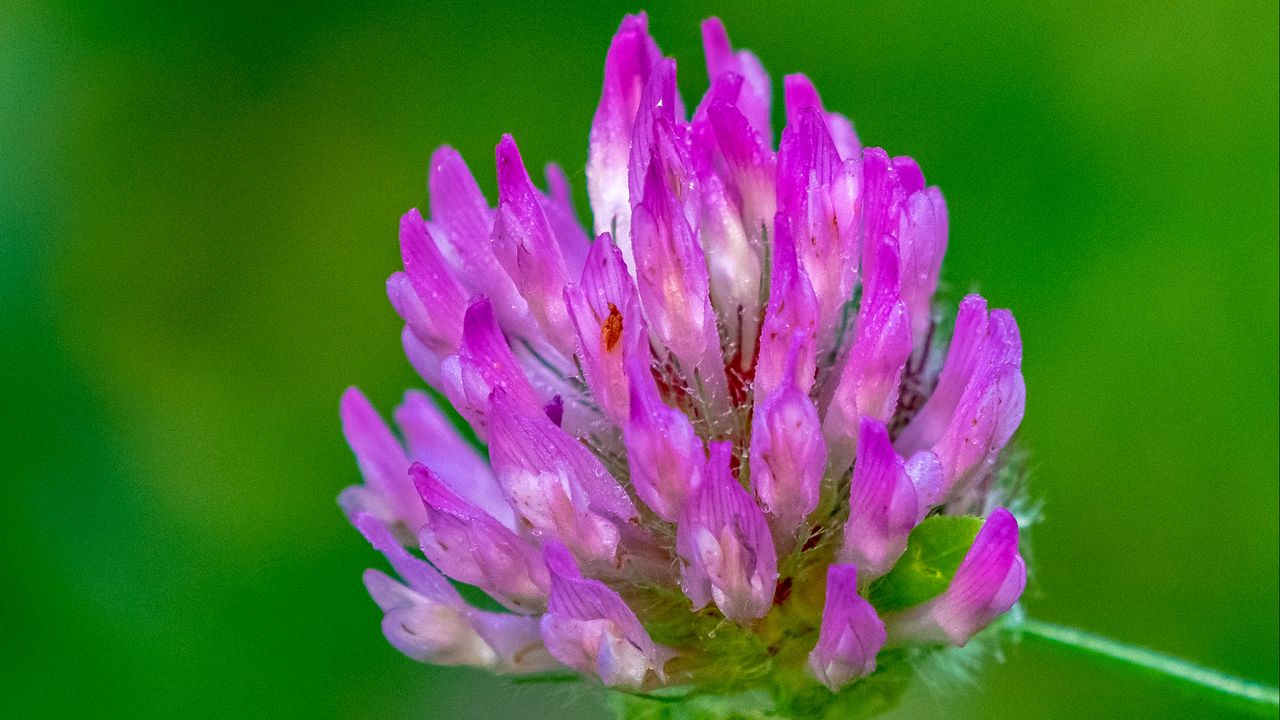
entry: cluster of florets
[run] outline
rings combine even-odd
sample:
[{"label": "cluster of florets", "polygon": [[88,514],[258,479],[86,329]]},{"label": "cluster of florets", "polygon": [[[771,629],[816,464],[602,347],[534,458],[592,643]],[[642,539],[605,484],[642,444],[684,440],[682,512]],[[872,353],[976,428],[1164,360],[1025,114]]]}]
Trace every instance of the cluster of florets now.
[{"label": "cluster of florets", "polygon": [[[675,62],[660,55],[643,15],[625,18],[607,54],[602,98],[591,131],[587,177],[595,239],[579,225],[563,172],[549,166],[545,192],[534,185],[510,136],[496,146],[498,205],[492,208],[456,151],[442,147],[431,160],[429,221],[413,209],[400,222],[404,268],[387,281],[391,302],[406,324],[402,341],[413,367],[453,405],[488,449],[488,459],[460,435],[427,395],[411,391],[395,413],[398,438],[355,389],[342,398],[343,424],[366,481],[341,495],[342,507],[401,577],[368,570],[365,584],[384,613],[383,631],[394,646],[416,660],[523,673],[569,668],[630,692],[680,686],[727,694],[762,687],[840,691],[913,649],[960,646],[1015,604],[1026,582],[1016,522],[993,491],[1005,447],[1024,414],[1021,344],[1013,317],[974,295],[962,299],[948,344],[936,339],[933,300],[947,239],[946,207],[913,160],[862,147],[850,121],[827,110],[802,74],[784,78],[786,126],[773,150],[770,81],[754,54],[732,48],[719,20],[702,26],[711,86],[690,118],[676,89]],[[465,601],[454,583],[478,587],[504,609],[483,609]]]}]

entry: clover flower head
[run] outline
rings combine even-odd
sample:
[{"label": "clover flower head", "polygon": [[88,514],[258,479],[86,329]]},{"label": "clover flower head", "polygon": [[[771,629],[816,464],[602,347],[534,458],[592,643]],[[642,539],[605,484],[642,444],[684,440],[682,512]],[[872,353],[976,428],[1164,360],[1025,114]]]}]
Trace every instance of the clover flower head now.
[{"label": "clover flower head", "polygon": [[[1026,401],[1018,330],[1012,315],[971,294],[960,302],[952,333],[942,332],[933,300],[948,236],[947,206],[913,159],[863,147],[849,120],[826,109],[808,78],[791,74],[782,82],[786,121],[774,150],[771,80],[754,54],[733,48],[719,20],[702,26],[711,86],[690,113],[677,91],[675,61],[663,57],[640,14],[623,20],[606,56],[602,96],[592,124],[586,173],[593,232],[580,225],[564,172],[549,165],[544,189],[534,184],[510,135],[496,145],[498,204],[491,206],[456,150],[441,147],[430,160],[430,219],[412,209],[400,221],[403,268],[386,283],[391,303],[405,323],[402,341],[410,363],[459,413],[487,449],[487,457],[461,435],[428,395],[411,390],[394,415],[398,436],[354,388],[342,398],[341,420],[365,481],[341,493],[340,505],[401,578],[370,570],[365,579],[392,645],[416,660],[517,674],[569,669],[626,693],[715,696],[758,695],[780,715],[834,708],[919,658],[964,645],[1017,602],[1027,579],[1003,464]],[[454,584],[473,585],[497,603],[491,610],[469,605]]]}]

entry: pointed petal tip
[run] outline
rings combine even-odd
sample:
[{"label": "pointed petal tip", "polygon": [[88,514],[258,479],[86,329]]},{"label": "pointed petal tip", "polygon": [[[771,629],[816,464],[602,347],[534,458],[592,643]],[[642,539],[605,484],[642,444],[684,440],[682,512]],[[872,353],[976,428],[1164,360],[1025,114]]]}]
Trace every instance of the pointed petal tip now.
[{"label": "pointed petal tip", "polygon": [[412,208],[403,214],[400,220],[400,224],[402,232],[407,225],[425,224],[425,221],[419,209],[417,208]]},{"label": "pointed petal tip", "polygon": [[709,69],[720,66],[732,57],[732,49],[726,28],[720,18],[713,16],[704,20],[701,24],[701,31],[705,55]]},{"label": "pointed petal tip", "polygon": [[789,124],[804,110],[812,108],[820,112],[824,110],[822,102],[814,84],[808,76],[802,73],[794,73],[784,76],[784,100]]},{"label": "pointed petal tip", "polygon": [[459,151],[450,145],[446,144],[442,144],[434,149],[430,158],[430,163],[433,173],[443,165],[461,161],[463,159]]},{"label": "pointed petal tip", "polygon": [[988,308],[987,300],[979,293],[970,293],[963,297],[959,306],[959,310],[963,312],[980,312],[986,316]]},{"label": "pointed petal tip", "polygon": [[504,133],[501,137],[500,141],[495,147],[495,155],[500,187],[504,180],[508,182],[518,179],[528,180],[529,176],[525,167],[518,147],[511,133]]},{"label": "pointed petal tip", "polygon": [[371,406],[366,397],[357,386],[351,385],[344,390],[340,398],[340,412],[344,417],[349,413]]},{"label": "pointed petal tip", "polygon": [[408,473],[412,480],[415,487],[424,503],[429,507],[438,505],[443,496],[449,494],[442,482],[427,466],[420,462],[414,461],[408,469]]},{"label": "pointed petal tip", "polygon": [[401,546],[395,539],[393,535],[383,522],[370,513],[363,512],[355,515],[353,523],[366,540],[377,550],[384,553],[399,550]]},{"label": "pointed petal tip", "polygon": [[624,32],[639,32],[648,34],[648,17],[646,11],[641,10],[635,13],[626,14],[621,22],[618,32],[620,34]]}]

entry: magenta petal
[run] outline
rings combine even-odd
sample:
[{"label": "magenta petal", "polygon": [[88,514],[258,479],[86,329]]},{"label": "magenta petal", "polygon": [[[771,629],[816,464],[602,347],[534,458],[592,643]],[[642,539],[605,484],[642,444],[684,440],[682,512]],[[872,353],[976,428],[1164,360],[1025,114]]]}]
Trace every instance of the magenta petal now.
[{"label": "magenta petal", "polygon": [[701,182],[705,182],[711,177],[720,177],[722,161],[717,155],[718,150],[715,132],[708,115],[709,108],[716,103],[735,105],[742,90],[744,80],[742,76],[732,72],[725,72],[712,79],[710,86],[697,107],[687,129],[688,148],[691,160]]},{"label": "magenta petal", "polygon": [[[827,454],[817,410],[808,396],[790,377],[759,402],[754,409],[750,449],[751,488],[767,516],[783,551],[790,551],[799,529],[818,503],[823,475],[827,462]],[[792,364],[799,349],[797,342],[792,349]]]},{"label": "magenta petal", "polygon": [[995,508],[986,520],[957,571],[948,589],[940,596],[922,605],[896,615],[890,622],[890,631],[896,640],[911,640],[919,642],[947,642],[962,647],[978,632],[999,616],[1011,609],[1021,595],[1026,583],[1026,566],[1018,551],[1018,525],[1013,515],[1005,508]]},{"label": "magenta petal", "polygon": [[887,242],[897,249],[899,232],[906,195],[892,160],[885,151],[879,148],[866,148],[863,153],[862,163],[863,223],[862,274],[864,283],[875,277],[880,256],[874,250]]},{"label": "magenta petal", "polygon": [[395,311],[407,323],[402,330],[402,343],[409,362],[422,378],[432,387],[441,387],[441,363],[444,354],[429,347],[428,343],[438,348],[442,345],[432,339],[432,333],[427,329],[431,326],[425,306],[414,290],[407,274],[403,271],[394,273],[388,278],[386,286],[388,297]]},{"label": "magenta petal", "polygon": [[514,510],[535,536],[558,540],[569,546],[582,558],[601,568],[616,568],[621,525],[632,522],[638,515],[626,492],[584,445],[551,422],[541,411],[530,413],[499,388],[494,393],[491,403],[490,450],[494,470]]},{"label": "magenta petal", "polygon": [[[649,166],[651,162],[662,162],[661,172],[657,174],[691,226],[696,227],[698,204],[697,180],[685,142],[677,136],[677,125],[684,119],[675,115],[676,79],[676,68],[674,60],[664,58],[655,65],[640,101],[630,149],[628,182],[632,209],[646,197],[646,185],[650,177]],[[628,258],[629,264],[634,267],[633,258]],[[651,195],[647,197],[652,202],[655,198]]]},{"label": "magenta petal", "polygon": [[728,619],[742,623],[763,617],[771,607],[777,578],[777,562],[773,539],[763,512],[732,474],[730,460],[733,451],[731,443],[712,443],[701,485],[691,496],[677,530],[677,550],[682,561],[681,586],[697,611],[712,601]]},{"label": "magenta petal", "polygon": [[924,189],[925,183],[923,172],[918,163],[912,158],[905,156],[892,157],[892,164],[903,192],[903,196],[907,197]]},{"label": "magenta petal", "polygon": [[817,91],[808,77],[802,74],[792,74],[784,77],[784,90],[787,124],[794,125],[804,110],[813,109],[821,113],[840,156],[844,160],[855,160],[861,157],[862,149],[861,144],[850,121],[840,114],[825,111],[823,104]]},{"label": "magenta petal", "polygon": [[419,212],[415,208],[402,217],[400,227],[401,250],[406,273],[412,288],[423,306],[422,321],[425,327],[415,329],[421,339],[440,354],[455,352],[462,336],[462,321],[467,299],[465,292],[454,278]]},{"label": "magenta petal", "polygon": [[786,223],[795,242],[799,260],[812,284],[818,303],[820,324],[819,343],[824,353],[836,349],[836,331],[841,326],[846,304],[852,301],[859,256],[858,234],[861,221],[860,166],[857,162],[843,163],[818,112],[810,108],[802,111],[797,119],[784,130],[778,156],[778,223]]},{"label": "magenta petal", "polygon": [[[889,158],[884,151],[873,148],[865,152],[863,166],[866,199],[864,207],[866,230],[863,247],[870,248],[888,241],[898,249],[901,271],[901,292],[910,312],[914,346],[919,349],[929,338],[932,322],[931,299],[937,285],[939,272],[947,241],[947,217],[945,204],[937,188],[925,188],[923,175],[916,161],[906,157]],[[864,276],[875,275],[877,257],[864,257]]]},{"label": "magenta petal", "polygon": [[509,332],[518,332],[528,312],[527,305],[504,268],[495,257],[490,239],[494,222],[494,213],[461,156],[453,148],[445,146],[436,150],[432,157],[429,190],[433,226],[443,237],[441,251],[453,268],[457,279],[468,290],[468,295],[483,294],[490,298],[500,323]]},{"label": "magenta petal", "polygon": [[633,218],[633,238],[637,261],[635,268],[640,299],[651,329],[676,357],[691,368],[699,365],[712,349],[718,353],[714,315],[711,311],[705,257],[678,200],[666,182],[671,170],[667,158],[655,152],[648,166],[642,203],[636,206]]},{"label": "magenta petal", "polygon": [[[1021,422],[1025,406],[1025,385],[1020,366],[1020,342],[1012,316],[1005,311],[992,311],[989,325],[987,365],[976,372],[958,403],[946,431],[932,449],[943,463],[945,488],[963,485],[971,478],[981,477],[993,467],[999,455]],[[1002,356],[1001,352],[1014,353],[1014,357]]]},{"label": "magenta petal", "polygon": [[423,465],[415,464],[411,471],[418,491],[427,510],[427,519],[419,534],[422,549],[427,558],[438,568],[456,580],[477,586],[515,612],[530,613],[539,611],[544,607],[549,584],[541,554],[535,547],[481,509],[463,499]]},{"label": "magenta petal", "polygon": [[452,147],[442,146],[433,153],[428,185],[432,220],[443,230],[449,246],[459,261],[459,267],[469,272],[463,277],[470,277],[469,271],[497,267],[485,260],[492,260],[491,253],[486,252],[493,221],[493,211],[460,154]]},{"label": "magenta petal", "polygon": [[590,247],[592,243],[591,238],[580,223],[572,197],[572,190],[564,170],[556,163],[550,163],[545,166],[544,173],[547,181],[548,191],[543,200],[546,217],[561,250],[569,278],[578,277],[581,273]]},{"label": "magenta petal", "polygon": [[797,73],[784,76],[784,101],[787,126],[793,126],[797,125],[804,111],[812,109],[821,113],[825,111],[820,95],[810,79],[804,74]]},{"label": "magenta petal", "polygon": [[502,494],[487,460],[465,440],[425,393],[408,390],[401,405],[394,410],[394,418],[404,438],[412,459],[427,465],[455,492],[509,527],[514,527],[514,517]]},{"label": "magenta petal", "polygon": [[909,310],[914,344],[918,348],[928,339],[932,325],[931,301],[938,284],[940,270],[948,239],[948,217],[945,202],[940,191],[935,187],[917,192],[908,197],[899,237],[900,253],[902,296]]},{"label": "magenta petal", "polygon": [[1025,405],[1025,386],[1021,372],[1021,342],[1015,320],[1007,311],[997,310],[987,314],[985,300],[972,294],[961,303],[953,338],[934,393],[898,438],[898,446],[907,452],[930,449],[937,454],[944,467],[944,492],[982,475],[994,462],[1021,421]]},{"label": "magenta petal", "polygon": [[890,158],[882,149],[868,148],[863,156],[864,220],[863,279],[875,276],[878,257],[867,250],[889,241],[897,249],[900,265],[901,294],[909,309],[914,346],[919,348],[928,340],[932,321],[931,300],[937,285],[939,272],[947,241],[947,218],[945,204],[938,189],[924,187],[924,177],[917,163],[908,157]]},{"label": "magenta petal", "polygon": [[590,450],[579,441],[554,425],[541,413],[527,414],[511,396],[499,390],[495,392],[492,402],[495,420],[491,454],[496,469],[505,462],[519,464],[524,470],[563,475],[586,491],[593,507],[626,521],[635,517],[636,511],[628,495]]},{"label": "magenta petal", "polygon": [[630,365],[630,417],[623,429],[633,487],[640,499],[662,519],[673,522],[680,518],[688,497],[700,484],[705,457],[702,442],[684,413],[663,403],[648,367],[648,358],[636,357]]},{"label": "magenta petal", "polygon": [[437,601],[419,594],[377,570],[369,569],[364,574],[364,582],[368,591],[383,612],[382,630],[389,643],[406,656],[420,662],[442,665],[457,665],[492,668],[497,658],[492,649],[469,624],[465,606]]},{"label": "magenta petal", "polygon": [[699,238],[707,261],[710,297],[723,333],[730,343],[725,353],[732,364],[736,355],[740,356],[735,364],[750,368],[755,355],[755,345],[758,338],[762,261],[762,252],[756,240],[746,232],[741,216],[731,200],[721,179],[712,172],[701,179],[700,192],[702,203],[700,218]]},{"label": "magenta petal", "polygon": [[951,342],[934,390],[925,404],[899,436],[898,445],[905,450],[926,449],[939,439],[949,424],[961,396],[979,364],[987,330],[987,303],[980,295],[968,295],[961,301],[957,314]]},{"label": "magenta petal", "polygon": [[633,612],[617,593],[601,582],[583,577],[569,550],[552,541],[545,548],[546,561],[551,580],[551,589],[547,612],[541,620],[541,633],[549,653],[562,663],[581,672],[596,675],[608,686],[628,690],[640,690],[651,672],[663,678],[663,665],[671,653],[654,643]]},{"label": "magenta petal", "polygon": [[857,135],[852,121],[842,114],[834,112],[826,112],[824,115],[828,129],[841,156],[846,162],[856,162],[862,150],[862,145]]},{"label": "magenta petal", "polygon": [[742,91],[737,97],[737,105],[759,136],[769,141],[772,139],[771,120],[772,89],[769,77],[756,55],[746,50],[734,51],[724,26],[719,18],[712,17],[702,23],[702,35],[708,75],[714,84],[715,80],[727,74],[733,74],[743,79]]},{"label": "magenta petal", "polygon": [[[710,300],[718,322],[723,358],[731,373],[742,378],[748,377],[755,362],[760,325],[762,271],[766,261],[763,248],[770,233],[772,218],[766,215],[772,208],[771,199],[761,197],[759,183],[770,181],[772,159],[765,148],[760,147],[744,117],[732,105],[741,87],[741,76],[726,71],[717,77],[693,121],[691,132],[692,158],[699,182],[700,206],[698,236],[707,263]],[[738,153],[731,162],[722,156],[716,129],[709,116],[710,106],[724,106],[718,113],[730,117],[719,120],[720,130],[728,138],[752,144],[747,156],[742,155],[743,148],[730,148]],[[746,197],[738,182],[748,182]]]},{"label": "magenta petal", "polygon": [[854,465],[850,491],[850,513],[845,526],[843,544],[838,557],[841,562],[852,563],[862,570],[863,582],[869,582],[888,572],[906,549],[908,536],[922,515],[916,488],[906,469],[904,461],[895,451],[883,423],[864,417],[860,423],[857,461]]},{"label": "magenta petal", "polygon": [[472,609],[468,613],[468,619],[472,628],[490,647],[495,656],[495,667],[490,669],[499,673],[535,673],[559,669],[563,666],[551,656],[544,645],[540,630],[540,617],[526,616]]},{"label": "magenta petal", "polygon": [[[817,301],[807,274],[799,264],[792,235],[785,221],[776,222],[770,293],[759,341],[759,355],[755,370],[754,395],[760,401],[788,380],[807,393],[812,387],[816,371]],[[783,378],[786,369],[791,368],[793,378]],[[794,352],[798,356],[795,362],[788,361]],[[792,349],[799,337],[799,349]]]},{"label": "magenta petal", "polygon": [[[356,517],[356,525],[374,547],[386,556],[397,573],[408,585],[402,585],[378,570],[367,570],[363,578],[371,596],[385,613],[382,624],[384,634],[392,645],[412,659],[439,665],[467,665],[481,667],[497,672],[531,672],[554,667],[539,650],[541,643],[529,635],[528,626],[536,621],[531,618],[519,618],[523,622],[495,620],[492,613],[485,613],[469,607],[444,576],[425,562],[409,554],[380,522],[370,515]],[[517,645],[523,652],[516,653]]]},{"label": "magenta petal", "polygon": [[523,411],[540,413],[545,401],[534,391],[495,320],[491,304],[487,298],[477,298],[467,311],[464,321],[464,338],[457,354],[446,359],[442,365],[442,389],[452,404],[469,422],[482,438],[487,435],[489,398],[494,389],[502,388]]},{"label": "magenta petal", "polygon": [[343,394],[340,405],[343,432],[356,457],[365,485],[348,488],[338,500],[350,519],[362,513],[370,513],[384,523],[411,534],[423,521],[424,515],[408,474],[410,460],[390,429],[362,393],[353,386]]},{"label": "magenta petal", "polygon": [[931,451],[919,451],[907,458],[904,468],[916,491],[918,514],[918,519],[923,520],[930,510],[944,499],[942,496],[945,480],[943,467],[937,455]]},{"label": "magenta petal", "polygon": [[444,388],[444,381],[442,369],[443,358],[429,348],[419,339],[410,326],[406,325],[401,332],[402,347],[411,366],[428,385],[438,388]]},{"label": "magenta petal", "polygon": [[[648,82],[652,68],[663,56],[648,32],[647,17],[642,14],[626,16],[614,37],[606,57],[602,95],[593,120],[590,136],[586,174],[595,234],[610,232],[630,263],[630,220],[632,204],[628,189],[628,172],[631,141],[641,95]],[[683,117],[683,108],[677,108],[678,114]]]},{"label": "magenta petal", "polygon": [[435,602],[449,605],[464,606],[465,602],[445,577],[437,570],[424,561],[410,554],[382,521],[370,514],[362,514],[354,517],[354,524],[375,549],[384,555],[397,573],[414,592]]},{"label": "magenta petal", "polygon": [[567,354],[571,352],[572,328],[562,299],[568,280],[568,272],[560,244],[552,230],[542,203],[542,195],[533,185],[514,141],[510,135],[504,135],[496,150],[499,205],[492,238],[495,255],[514,281],[538,325],[554,346]]},{"label": "magenta petal", "polygon": [[835,693],[851,682],[872,673],[876,666],[876,656],[887,640],[885,626],[869,603],[858,594],[858,568],[849,564],[832,564],[828,570],[825,602],[817,645],[809,656],[809,667],[816,678]]},{"label": "magenta petal", "polygon": [[743,87],[744,80],[741,75],[731,72],[724,72],[713,79],[707,92],[695,110],[689,128],[691,149],[695,165],[701,173],[711,170],[711,153],[715,145],[714,131],[707,117],[707,112],[711,104],[719,101],[735,106]]},{"label": "magenta petal", "polygon": [[[811,192],[827,190],[844,166],[817,110],[805,108],[784,130],[779,148],[777,190],[779,212],[803,211]],[[814,210],[814,220],[818,220],[829,214],[820,209]],[[800,224],[792,227],[803,227],[810,224],[810,218],[802,215]],[[842,208],[834,207],[829,210],[838,211]]]},{"label": "magenta petal", "polygon": [[[456,344],[437,340],[438,336],[424,304],[415,291],[407,273],[402,271],[391,273],[386,282],[386,289],[389,301],[397,314],[414,333],[418,340],[424,347],[429,343],[437,347],[452,347],[456,350]],[[442,354],[447,354],[454,351],[451,349]]]},{"label": "magenta petal", "polygon": [[898,260],[892,243],[885,239],[873,252],[879,259],[875,271],[865,279],[864,294],[858,316],[854,342],[846,357],[824,420],[824,431],[830,450],[830,462],[832,474],[841,475],[853,460],[857,445],[853,430],[864,415],[885,423],[890,423],[897,406],[901,376],[912,349],[909,317],[905,303],[900,299],[897,272]]},{"label": "magenta petal", "polygon": [[566,290],[566,302],[577,336],[577,353],[587,385],[597,406],[615,424],[624,426],[629,416],[629,394],[626,359],[632,355],[649,356],[648,333],[641,313],[637,292],[619,249],[606,232],[593,244],[588,256],[580,284]]},{"label": "magenta petal", "polygon": [[612,303],[620,307],[637,305],[638,301],[637,290],[633,279],[628,273],[620,250],[609,234],[605,233],[599,237],[592,247],[588,263],[584,268],[579,286],[585,293],[594,311],[599,314],[607,314],[608,305]]},{"label": "magenta petal", "polygon": [[749,235],[758,236],[773,223],[776,207],[774,184],[776,169],[776,160],[768,145],[755,131],[748,120],[737,107],[723,100],[716,100],[707,108],[707,118],[727,172],[726,176],[741,200],[743,220]]}]

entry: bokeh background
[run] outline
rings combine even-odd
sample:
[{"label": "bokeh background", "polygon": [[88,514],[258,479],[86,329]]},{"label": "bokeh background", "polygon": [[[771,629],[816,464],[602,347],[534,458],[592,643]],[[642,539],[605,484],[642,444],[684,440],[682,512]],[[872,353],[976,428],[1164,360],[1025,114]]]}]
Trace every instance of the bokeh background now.
[{"label": "bokeh background", "polygon": [[[337,396],[354,382],[385,409],[418,381],[400,355],[397,320],[383,297],[383,278],[398,265],[397,217],[425,201],[427,157],[438,143],[458,146],[493,197],[492,149],[502,131],[514,133],[529,164],[561,161],[583,195],[586,140],[609,38],[628,5],[352,4],[0,0],[0,468],[5,509],[0,527],[0,713],[7,717],[598,718],[597,700],[564,687],[520,688],[471,670],[421,667],[386,646],[359,573],[380,560],[344,522],[333,497],[358,477],[337,425]],[[754,49],[774,75],[807,71],[831,107],[852,115],[865,142],[916,156],[950,201],[953,237],[944,275],[952,301],[972,288],[1016,312],[1025,340],[1029,406],[1022,432],[1046,518],[1033,534],[1038,583],[1025,604],[1032,615],[1105,633],[1268,683],[1277,683],[1277,344],[1277,8],[1274,2],[1133,3],[913,2],[648,4],[660,45],[679,60],[685,99],[697,99],[705,82],[697,23],[711,13],[723,17],[736,44]],[[915,690],[897,718],[1236,718],[1242,711],[1113,666],[1026,643],[962,691]]]}]

